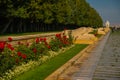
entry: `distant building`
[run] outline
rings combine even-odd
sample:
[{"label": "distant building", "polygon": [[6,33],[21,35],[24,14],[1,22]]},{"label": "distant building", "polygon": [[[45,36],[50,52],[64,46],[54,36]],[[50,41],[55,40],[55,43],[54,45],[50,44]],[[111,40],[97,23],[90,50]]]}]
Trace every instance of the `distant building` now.
[{"label": "distant building", "polygon": [[110,22],[107,20],[105,24],[106,27],[110,27]]}]

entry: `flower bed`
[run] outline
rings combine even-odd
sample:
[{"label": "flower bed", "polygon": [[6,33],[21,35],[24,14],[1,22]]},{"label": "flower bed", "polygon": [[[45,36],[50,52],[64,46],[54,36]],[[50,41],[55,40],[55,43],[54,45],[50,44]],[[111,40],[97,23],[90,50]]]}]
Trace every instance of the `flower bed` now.
[{"label": "flower bed", "polygon": [[10,43],[12,40],[12,38],[8,38],[8,42],[1,41],[0,44],[0,79],[6,80],[10,80],[11,78],[32,68],[36,65],[38,65],[49,59],[54,56],[58,54],[59,53],[54,53],[58,51],[59,51],[59,50],[69,46],[72,45],[73,37],[72,38],[71,33],[69,33],[69,37],[68,39],[64,33],[62,34],[56,34],[55,38],[52,38],[50,42],[48,43],[46,39],[47,38],[36,38],[34,42],[33,41],[31,45],[28,43],[24,44],[20,42],[18,42],[18,45],[14,46],[13,47]]}]

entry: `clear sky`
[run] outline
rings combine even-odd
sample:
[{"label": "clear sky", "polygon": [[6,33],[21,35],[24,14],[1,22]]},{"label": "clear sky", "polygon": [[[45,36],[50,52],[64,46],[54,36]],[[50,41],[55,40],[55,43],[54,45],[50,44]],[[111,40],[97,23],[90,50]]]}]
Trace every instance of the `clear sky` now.
[{"label": "clear sky", "polygon": [[95,8],[102,18],[105,24],[106,20],[108,20],[109,21],[111,25],[120,25],[120,0],[85,0],[94,8]]}]

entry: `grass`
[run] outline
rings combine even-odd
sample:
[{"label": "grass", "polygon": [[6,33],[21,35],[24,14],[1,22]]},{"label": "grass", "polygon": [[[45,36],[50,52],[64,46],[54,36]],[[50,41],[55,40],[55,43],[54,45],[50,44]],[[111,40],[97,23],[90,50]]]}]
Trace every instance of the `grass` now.
[{"label": "grass", "polygon": [[117,31],[111,32],[111,34],[118,35],[120,34],[120,30],[115,30]]},{"label": "grass", "polygon": [[74,47],[68,50],[61,54],[60,54],[57,56],[51,59],[45,63],[39,66],[37,66],[37,67],[22,74],[16,77],[14,80],[43,80],[49,75],[57,69],[64,64],[74,56],[86,47],[88,45],[83,44],[79,45],[81,44],[76,44]]}]

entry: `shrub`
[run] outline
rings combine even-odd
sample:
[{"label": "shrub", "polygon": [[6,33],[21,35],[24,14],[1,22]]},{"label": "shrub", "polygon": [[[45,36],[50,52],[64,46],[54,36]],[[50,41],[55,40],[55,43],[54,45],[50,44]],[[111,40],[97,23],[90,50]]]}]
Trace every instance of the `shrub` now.
[{"label": "shrub", "polygon": [[48,43],[46,39],[47,38],[36,38],[34,42],[30,43],[32,44],[30,46],[29,43],[24,44],[20,42],[18,42],[18,45],[14,47],[10,44],[10,43],[12,40],[11,36],[10,38],[9,36],[8,41],[9,43],[6,42],[2,41],[0,43],[0,76],[3,76],[6,71],[11,69],[15,66],[19,65],[23,63],[27,63],[32,60],[32,61],[35,60],[39,60],[40,58],[42,59],[44,55],[48,55],[47,56],[48,59],[49,51],[49,50],[56,51],[57,51],[62,48],[65,47],[69,46],[69,45],[73,44],[73,38],[71,34],[73,32],[69,32],[68,36],[70,37],[65,37],[67,36],[63,33],[64,34],[56,34],[54,39],[53,37],[49,43]]},{"label": "shrub", "polygon": [[14,51],[10,50],[9,48],[5,47],[4,50],[0,55],[0,76],[2,76],[4,72],[10,69],[12,69],[12,67],[16,64],[15,59],[15,58],[14,54],[15,56]]},{"label": "shrub", "polygon": [[61,34],[56,34],[55,38],[52,38],[49,44],[50,44],[51,48],[51,50],[56,51],[57,51],[63,47],[69,46],[69,45],[73,44],[73,40],[72,31],[69,31],[68,36],[68,37],[67,39],[67,35],[63,34],[65,33]]},{"label": "shrub", "polygon": [[16,47],[17,56],[18,62],[18,63],[21,62],[27,62],[31,59],[34,59],[34,54],[30,49],[29,47],[23,44],[20,44],[20,45]]}]

